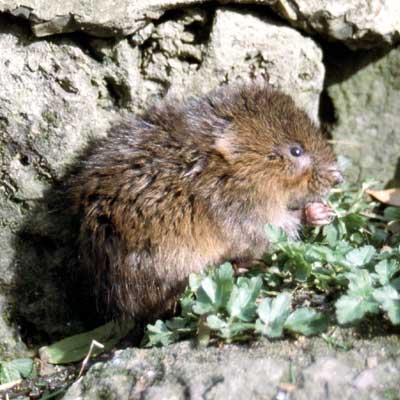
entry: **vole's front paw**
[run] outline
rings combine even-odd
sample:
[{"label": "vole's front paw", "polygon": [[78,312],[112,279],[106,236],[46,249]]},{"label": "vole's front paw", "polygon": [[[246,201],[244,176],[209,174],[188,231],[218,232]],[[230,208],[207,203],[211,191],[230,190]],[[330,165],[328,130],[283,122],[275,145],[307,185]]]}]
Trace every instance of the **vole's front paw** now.
[{"label": "vole's front paw", "polygon": [[328,224],[334,219],[335,213],[328,205],[321,202],[314,202],[306,204],[304,212],[305,212],[305,222],[310,225],[315,226],[320,226]]}]

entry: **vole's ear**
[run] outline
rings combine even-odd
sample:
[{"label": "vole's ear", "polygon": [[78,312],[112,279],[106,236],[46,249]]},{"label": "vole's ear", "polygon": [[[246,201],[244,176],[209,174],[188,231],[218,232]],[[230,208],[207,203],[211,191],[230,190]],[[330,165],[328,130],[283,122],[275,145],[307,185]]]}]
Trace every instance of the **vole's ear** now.
[{"label": "vole's ear", "polygon": [[214,142],[212,146],[214,150],[228,162],[232,162],[235,157],[237,150],[236,148],[237,146],[235,142],[235,132],[232,131],[232,126],[233,116],[225,111],[226,112],[222,112],[214,109],[214,113],[216,113],[217,117],[213,122],[216,129],[214,129],[215,135]]},{"label": "vole's ear", "polygon": [[231,162],[236,158],[237,154],[237,146],[234,141],[233,136],[233,134],[228,132],[224,132],[224,134],[216,138],[215,142],[213,146],[217,153],[223,157],[226,161],[230,163]]}]

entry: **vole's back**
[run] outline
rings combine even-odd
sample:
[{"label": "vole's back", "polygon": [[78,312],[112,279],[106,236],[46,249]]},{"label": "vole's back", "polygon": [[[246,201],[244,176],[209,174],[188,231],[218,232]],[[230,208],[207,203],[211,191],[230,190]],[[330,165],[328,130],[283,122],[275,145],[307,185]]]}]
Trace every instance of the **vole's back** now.
[{"label": "vole's back", "polygon": [[199,194],[201,187],[196,181],[204,163],[213,164],[213,154],[207,154],[206,148],[210,148],[211,136],[200,132],[191,133],[185,128],[180,109],[158,110],[160,116],[153,115],[153,121],[142,119],[133,119],[116,126],[107,139],[96,144],[82,166],[81,172],[73,177],[70,183],[74,211],[81,216],[80,243],[81,263],[89,275],[93,277],[96,294],[102,301],[110,305],[112,312],[121,312],[125,315],[141,317],[158,314],[170,306],[184,286],[189,272],[200,271],[204,266],[221,261],[222,252],[219,246],[221,232],[210,220],[203,200]]},{"label": "vole's back", "polygon": [[[307,197],[312,192],[319,193],[331,186],[330,180],[319,173],[317,189],[310,187],[317,171],[334,160],[329,148],[305,114],[296,108],[291,99],[263,84],[252,84],[226,87],[205,98],[182,105],[163,103],[147,112],[143,117],[125,121],[110,132],[109,137],[96,144],[78,172],[68,182],[73,211],[81,217],[80,238],[80,254],[82,266],[92,278],[96,295],[114,311],[128,316],[143,317],[155,316],[169,307],[183,288],[189,274],[228,259],[259,257],[267,245],[263,230],[265,223],[274,223],[291,232],[296,230],[300,222],[299,217],[288,210],[289,202]],[[312,159],[316,165],[286,158],[286,145],[294,142],[313,154]]]}]

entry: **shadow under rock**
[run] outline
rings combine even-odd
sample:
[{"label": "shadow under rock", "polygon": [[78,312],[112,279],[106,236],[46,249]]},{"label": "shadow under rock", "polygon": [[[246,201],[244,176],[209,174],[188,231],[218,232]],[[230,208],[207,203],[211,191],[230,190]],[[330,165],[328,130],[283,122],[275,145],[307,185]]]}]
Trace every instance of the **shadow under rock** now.
[{"label": "shadow under rock", "polygon": [[104,318],[97,312],[96,304],[88,281],[79,270],[78,257],[78,241],[79,221],[68,215],[68,202],[61,181],[46,191],[43,197],[30,210],[16,236],[14,245],[16,254],[14,262],[15,270],[14,279],[10,296],[11,310],[9,319],[18,325],[23,339],[27,345],[34,344],[47,343],[75,333],[93,328],[105,322]]},{"label": "shadow under rock", "polygon": [[384,57],[391,51],[393,50],[393,47],[387,46],[371,49],[366,49],[352,50],[343,44],[335,42],[329,42],[322,40],[320,42],[323,52],[323,60],[326,70],[325,87],[328,87],[334,84],[340,83],[348,79],[362,69]]}]

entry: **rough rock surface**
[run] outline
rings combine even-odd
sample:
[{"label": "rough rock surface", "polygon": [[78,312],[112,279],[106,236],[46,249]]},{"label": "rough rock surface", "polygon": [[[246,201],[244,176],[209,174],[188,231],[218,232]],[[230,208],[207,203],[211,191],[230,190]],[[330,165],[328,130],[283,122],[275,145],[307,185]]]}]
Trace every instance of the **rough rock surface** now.
[{"label": "rough rock surface", "polygon": [[[123,36],[129,35],[146,26],[153,20],[157,20],[168,10],[184,6],[190,6],[208,2],[204,0],[142,0],[133,2],[128,0],[120,0],[116,3],[107,0],[87,1],[72,0],[48,2],[37,0],[0,0],[0,12],[6,12],[30,20],[33,32],[39,37],[68,32],[83,31],[100,37]],[[384,44],[398,42],[400,38],[400,6],[396,0],[310,0],[233,0],[228,3],[256,4],[266,6],[270,6],[291,23],[295,26],[306,30],[311,33],[317,33],[329,39],[342,41],[354,48],[366,48]],[[226,0],[219,0],[220,3],[227,4]]]},{"label": "rough rock surface", "polygon": [[[112,2],[108,0],[85,1],[77,0],[72,0],[48,2],[39,0],[0,0],[0,12],[6,12],[19,17],[25,18],[31,22],[33,33],[39,37],[68,32],[84,31],[96,36],[104,37],[125,36],[135,33],[138,29],[143,28],[153,20],[157,20],[168,10],[180,7],[206,3],[208,0],[141,0],[137,1],[121,0]],[[269,4],[275,0],[236,0],[232,2],[241,3]],[[228,2],[220,0],[220,4]]]},{"label": "rough rock surface", "polygon": [[[127,113],[139,111],[166,94],[182,97],[204,93],[224,82],[261,75],[268,76],[271,82],[288,92],[316,119],[324,74],[321,51],[316,44],[293,29],[249,11],[205,7],[183,11],[175,11],[125,39],[96,38],[80,34],[59,35],[53,38],[35,39],[21,21],[10,21],[5,14],[0,16],[0,168],[1,172],[0,193],[0,251],[0,306],[4,311],[0,317],[0,329],[7,329],[7,321],[16,319],[22,328],[48,335],[51,341],[56,334],[68,335],[65,326],[74,327],[67,305],[71,302],[63,288],[63,279],[72,251],[67,245],[68,233],[63,230],[66,223],[47,207],[52,198],[52,185],[62,179],[66,167],[87,142],[89,137],[103,136],[111,123]],[[8,336],[7,351],[11,351],[15,331]]]},{"label": "rough rock surface", "polygon": [[[59,293],[51,284],[55,268],[59,263],[56,250],[59,239],[56,227],[50,224],[46,208],[42,203],[47,188],[62,175],[65,165],[71,161],[75,152],[83,146],[89,136],[103,135],[111,118],[115,118],[112,97],[107,89],[106,74],[99,63],[87,56],[82,49],[71,40],[36,41],[31,39],[29,33],[25,28],[9,22],[4,16],[0,16],[0,130],[0,168],[1,172],[0,193],[1,254],[0,263],[0,277],[2,318],[10,319],[18,307],[19,320],[23,314],[51,329],[54,319],[63,315],[63,310],[59,308]],[[9,299],[15,295],[21,296],[15,307]],[[4,303],[4,294],[11,304]],[[11,337],[6,352],[12,344]]]},{"label": "rough rock surface", "polygon": [[[214,14],[207,14],[204,10],[182,15],[177,21],[169,21],[162,23],[155,28],[144,49],[142,67],[144,77],[159,86],[160,95],[164,94],[166,89],[171,93],[179,95],[189,92],[195,95],[203,94],[223,83],[242,78],[264,76],[274,85],[291,95],[300,107],[304,108],[314,120],[318,121],[319,96],[322,90],[324,75],[321,50],[312,40],[304,37],[294,30],[284,26],[277,22],[249,11],[238,11],[233,8],[218,8]],[[208,37],[205,30],[200,30],[200,37],[192,34],[193,24],[202,24],[207,29],[206,21],[212,22]]]},{"label": "rough rock surface", "polygon": [[95,364],[84,377],[72,386],[63,398],[67,400],[94,399],[102,398],[113,399],[200,399],[230,399],[234,400],[263,399],[319,400],[324,399],[371,399],[396,398],[400,393],[400,386],[398,378],[400,374],[399,347],[399,338],[394,336],[367,341],[361,340],[354,343],[354,348],[347,352],[335,350],[321,339],[307,339],[296,342],[290,341],[269,342],[261,341],[248,346],[227,345],[221,348],[194,348],[187,341],[166,348],[146,350],[133,348],[117,352],[109,362]]},{"label": "rough rock surface", "polygon": [[304,29],[313,34],[318,34],[330,40],[340,41],[353,48],[369,48],[379,45],[399,43],[400,39],[400,4],[395,0],[373,0],[369,1],[363,0],[277,0],[272,7],[277,11],[294,26]]},{"label": "rough rock surface", "polygon": [[392,179],[400,183],[400,144],[399,140],[400,112],[400,48],[389,50],[378,50],[371,52],[364,52],[355,56],[345,49],[339,49],[328,56],[328,63],[329,77],[327,92],[332,102],[335,121],[331,133],[336,143],[336,150],[338,154],[347,157],[350,164],[346,175],[350,181],[363,181],[368,178],[379,179],[383,184]]}]

